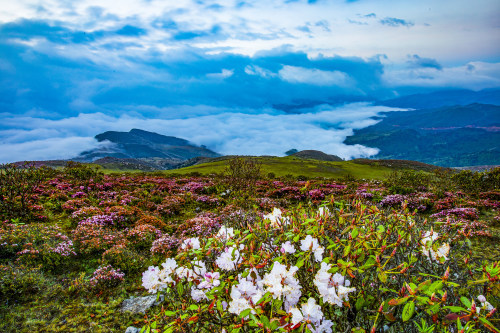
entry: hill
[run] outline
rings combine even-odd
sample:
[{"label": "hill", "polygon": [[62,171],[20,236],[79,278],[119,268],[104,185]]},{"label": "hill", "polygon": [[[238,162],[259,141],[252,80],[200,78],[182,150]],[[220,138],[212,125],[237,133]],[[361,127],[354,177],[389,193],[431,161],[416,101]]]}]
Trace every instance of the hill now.
[{"label": "hill", "polygon": [[500,106],[480,104],[473,104],[465,106],[456,106],[422,110],[399,112],[387,112],[378,124],[356,131],[354,135],[346,138],[345,144],[361,144],[366,146],[379,148],[380,152],[374,157],[380,159],[395,159],[412,160],[447,167],[455,167],[481,165],[495,165],[500,164]]},{"label": "hill", "polygon": [[446,106],[459,105],[463,106],[476,103],[498,105],[500,105],[500,89],[487,89],[479,91],[475,91],[460,89],[448,90],[422,94],[414,94],[388,100],[381,101],[376,104],[395,107],[419,109],[426,109],[442,107]]},{"label": "hill", "polygon": [[[128,132],[109,131],[94,136],[98,142],[108,142],[111,144],[92,150],[83,152],[74,160],[86,162],[90,162],[107,157],[111,157],[119,159],[147,159],[151,158],[155,159],[166,159],[163,164],[168,165],[172,165],[179,164],[189,159],[202,156],[209,157],[216,157],[221,155],[210,150],[203,146],[199,147],[184,139],[159,134],[138,129],[133,129]],[[151,161],[143,161],[138,164],[147,163]],[[131,160],[126,163],[131,163]]]}]

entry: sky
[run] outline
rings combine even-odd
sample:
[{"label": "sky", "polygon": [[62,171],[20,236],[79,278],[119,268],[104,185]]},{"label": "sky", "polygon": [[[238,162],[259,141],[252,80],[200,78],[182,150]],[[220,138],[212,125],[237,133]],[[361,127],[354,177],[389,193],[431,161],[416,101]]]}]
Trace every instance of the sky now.
[{"label": "sky", "polygon": [[372,103],[408,94],[453,89],[479,90],[500,87],[500,2],[496,0],[423,0],[419,1],[359,0],[121,0],[0,0],[0,163],[22,160],[70,158],[82,151],[98,146],[93,136],[107,130],[126,131],[137,128],[180,137],[223,154],[282,155],[289,149],[317,149],[346,158],[374,156],[378,150],[368,147],[343,145],[343,140],[355,130],[373,124],[372,116],[392,109]]}]

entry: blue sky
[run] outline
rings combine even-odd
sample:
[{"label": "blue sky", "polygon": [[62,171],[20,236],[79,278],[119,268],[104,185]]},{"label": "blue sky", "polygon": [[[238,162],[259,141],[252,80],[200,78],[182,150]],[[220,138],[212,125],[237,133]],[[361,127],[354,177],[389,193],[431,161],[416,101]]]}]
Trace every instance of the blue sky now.
[{"label": "blue sky", "polygon": [[66,158],[97,145],[92,136],[106,130],[128,130],[138,127],[185,138],[226,154],[280,154],[289,149],[319,149],[348,158],[373,155],[377,151],[364,147],[346,147],[341,141],[354,130],[372,124],[370,117],[387,108],[370,106],[370,101],[387,99],[410,93],[459,88],[477,90],[500,87],[500,3],[496,0],[465,1],[461,0],[423,1],[353,0],[269,0],[265,1],[203,0],[158,1],[154,0],[38,0],[0,0],[0,162],[26,159]]}]

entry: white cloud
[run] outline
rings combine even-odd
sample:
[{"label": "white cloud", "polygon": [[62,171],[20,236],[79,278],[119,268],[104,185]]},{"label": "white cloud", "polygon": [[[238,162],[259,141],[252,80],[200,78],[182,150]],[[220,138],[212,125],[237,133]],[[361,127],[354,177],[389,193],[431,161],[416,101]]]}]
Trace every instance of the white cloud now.
[{"label": "white cloud", "polygon": [[0,131],[0,162],[20,160],[69,158],[98,144],[92,137],[107,130],[128,131],[133,128],[138,128],[187,139],[199,145],[203,144],[214,150],[223,154],[258,155],[283,155],[289,148],[304,149],[316,149],[345,158],[368,156],[376,154],[377,149],[360,146],[348,146],[342,143],[346,137],[353,133],[353,128],[360,128],[374,122],[368,119],[382,111],[398,110],[381,106],[373,106],[359,103],[335,108],[328,105],[323,105],[302,114],[287,114],[269,110],[260,110],[260,113],[247,113],[243,110],[223,111],[217,114],[196,116],[186,119],[147,119],[124,115],[115,118],[101,113],[81,114],[76,117],[54,120],[27,117],[21,118],[3,118],[2,122],[13,129]]},{"label": "white cloud", "polygon": [[293,83],[302,83],[321,86],[333,86],[346,87],[353,86],[353,81],[348,74],[340,71],[326,71],[312,68],[305,68],[286,65],[279,72],[280,79]]},{"label": "white cloud", "polygon": [[437,70],[434,68],[422,68],[412,69],[404,68],[393,68],[387,66],[382,78],[385,85],[391,87],[411,86],[414,87],[436,87],[459,88],[478,90],[489,88],[494,88],[500,86],[500,63],[471,62],[463,66],[444,68]]}]

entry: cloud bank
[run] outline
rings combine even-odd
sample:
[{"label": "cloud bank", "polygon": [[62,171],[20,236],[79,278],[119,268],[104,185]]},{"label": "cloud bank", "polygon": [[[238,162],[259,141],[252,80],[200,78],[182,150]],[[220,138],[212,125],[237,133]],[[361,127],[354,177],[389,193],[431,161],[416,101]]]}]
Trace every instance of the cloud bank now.
[{"label": "cloud bank", "polygon": [[0,141],[4,148],[0,153],[0,162],[10,162],[20,160],[60,159],[74,157],[78,152],[96,147],[100,144],[92,138],[95,134],[109,130],[127,131],[133,128],[139,128],[163,134],[185,138],[198,145],[203,144],[216,151],[225,154],[252,155],[275,155],[282,156],[286,150],[293,148],[301,150],[308,149],[316,149],[339,156],[346,159],[375,155],[379,150],[358,145],[348,146],[343,144],[345,137],[352,134],[354,129],[365,127],[377,122],[369,118],[383,111],[398,110],[393,108],[369,105],[365,103],[356,103],[335,108],[328,105],[321,105],[297,114],[291,114],[271,109],[261,110],[257,113],[246,110],[221,110],[216,114],[193,116],[189,118],[159,119],[151,119],[127,114],[117,117],[105,115],[101,113],[83,114],[73,117],[54,120],[31,117],[13,117],[4,119],[4,124],[11,129],[0,130]]}]

